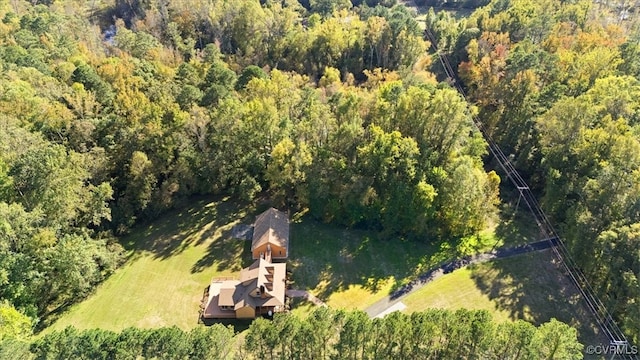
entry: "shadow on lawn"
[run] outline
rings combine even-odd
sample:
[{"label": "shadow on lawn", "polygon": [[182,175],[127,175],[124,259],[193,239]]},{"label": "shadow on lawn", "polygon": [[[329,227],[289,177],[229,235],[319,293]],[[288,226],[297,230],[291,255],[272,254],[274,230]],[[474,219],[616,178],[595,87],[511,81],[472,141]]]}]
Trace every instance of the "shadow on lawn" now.
[{"label": "shadow on lawn", "polygon": [[333,292],[346,290],[353,285],[359,285],[370,292],[378,292],[389,280],[393,279],[392,289],[399,287],[401,281],[415,277],[422,271],[440,262],[442,253],[438,247],[418,242],[395,239],[381,239],[377,233],[355,229],[347,229],[321,223],[306,216],[300,223],[291,223],[290,257],[288,264],[293,274],[293,288],[315,289],[313,294],[326,301]]},{"label": "shadow on lawn", "polygon": [[524,200],[518,198],[518,194],[509,189],[503,190],[501,187],[501,191],[507,192],[503,197],[509,201],[505,200],[499,205],[500,219],[495,229],[495,234],[496,238],[502,239],[505,246],[511,246],[520,245],[537,241],[543,238],[536,223],[532,218],[531,214]]},{"label": "shadow on lawn", "polygon": [[209,244],[203,255],[191,268],[191,273],[198,273],[207,270],[216,263],[216,271],[230,270],[235,272],[247,267],[251,264],[250,253],[251,255],[251,241],[235,239],[231,237],[231,228],[223,231],[221,237]]},{"label": "shadow on lawn", "polygon": [[578,291],[565,274],[555,258],[551,250],[545,250],[541,252],[536,252],[491,262],[472,267],[472,278],[480,290],[497,304],[498,309],[509,312],[511,320],[524,319],[538,325],[548,321],[553,317],[578,329],[580,341],[587,344],[597,344],[607,340],[600,333]]},{"label": "shadow on lawn", "polygon": [[251,240],[245,240],[233,238],[231,224],[237,221],[242,224],[248,225],[253,223],[256,215],[270,207],[263,203],[257,206],[257,211],[255,206],[236,206],[237,209],[246,209],[246,212],[233,211],[227,219],[220,225],[215,224],[210,227],[214,230],[220,226],[226,226],[217,239],[209,244],[203,255],[192,267],[191,272],[196,273],[208,270],[211,266],[216,265],[215,271],[231,271],[235,272],[239,271],[243,268],[250,266],[253,261],[251,257]]},{"label": "shadow on lawn", "polygon": [[[132,250],[141,250],[153,253],[156,258],[165,259],[178,254],[191,246],[197,246],[211,240],[219,229],[239,220],[244,221],[246,217],[245,210],[250,209],[247,205],[242,206],[226,198],[216,198],[206,197],[193,199],[190,205],[180,210],[164,214],[150,224],[142,227],[140,231],[134,232],[125,242],[125,248]],[[229,237],[229,232],[225,230],[222,233],[222,239],[216,239],[212,244],[220,243],[225,241],[219,241]],[[217,251],[210,247],[207,251],[209,257],[216,256],[208,253]],[[202,266],[206,265],[206,261],[202,261]]]},{"label": "shadow on lawn", "polygon": [[224,326],[231,326],[236,334],[248,330],[253,320],[228,319],[200,319],[199,321],[206,326],[211,326],[215,324],[220,324]]}]

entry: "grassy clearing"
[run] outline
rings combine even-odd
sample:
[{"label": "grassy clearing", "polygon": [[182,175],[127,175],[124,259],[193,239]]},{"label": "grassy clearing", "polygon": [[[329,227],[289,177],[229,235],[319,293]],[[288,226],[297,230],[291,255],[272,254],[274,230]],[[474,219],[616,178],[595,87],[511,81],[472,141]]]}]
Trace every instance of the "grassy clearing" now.
[{"label": "grassy clearing", "polygon": [[69,325],[79,328],[100,328],[112,330],[120,330],[131,325],[145,328],[176,325],[186,330],[197,325],[199,304],[204,290],[213,276],[234,276],[248,260],[248,243],[230,239],[228,234],[234,224],[243,220],[246,214],[245,209],[239,209],[225,200],[211,202],[202,200],[179,212],[163,216],[149,225],[139,229],[125,239],[126,247],[131,253],[127,263],[119,269],[86,300],[74,306],[46,331],[59,330]]},{"label": "grassy clearing", "polygon": [[552,317],[578,328],[580,335],[582,343],[595,344],[606,340],[600,336],[577,291],[558,267],[551,251],[547,250],[489,262],[460,269],[439,278],[403,299],[408,312],[423,310],[427,308],[441,308],[454,309],[463,308],[489,310],[498,321],[522,319],[537,324],[549,321]]},{"label": "grassy clearing", "polygon": [[461,256],[487,252],[500,247],[517,245],[539,240],[537,227],[531,225],[522,209],[507,205],[502,205],[501,218],[479,234],[459,240],[454,247],[446,243],[436,245],[426,242],[411,242],[398,239],[380,239],[372,232],[342,228],[317,222],[304,217],[291,225],[291,245],[289,265],[293,272],[294,287],[308,290],[333,307],[348,309],[364,309],[376,302],[419,275],[444,262]]},{"label": "grassy clearing", "polygon": [[[176,325],[187,330],[197,325],[198,309],[203,292],[212,277],[225,276],[236,277],[242,267],[250,265],[249,242],[230,239],[230,229],[237,223],[252,223],[258,210],[249,206],[241,206],[226,199],[214,200],[199,200],[182,210],[167,214],[135,231],[123,241],[130,253],[127,263],[119,269],[87,299],[69,309],[46,331],[59,330],[71,324],[79,328],[97,328],[120,330],[129,326],[152,327]],[[419,274],[459,254],[486,248],[502,242],[491,231],[463,240],[458,247],[428,245],[424,243],[379,238],[375,233],[359,230],[350,230],[320,223],[307,217],[292,221],[290,259],[287,264],[293,271],[294,287],[309,290],[333,307],[349,309],[364,309]]]},{"label": "grassy clearing", "polygon": [[[71,308],[45,331],[60,330],[69,325],[82,329],[95,328],[118,330],[131,326],[143,327],[178,326],[187,330],[197,325],[198,310],[204,289],[213,277],[224,276],[236,277],[241,269],[251,263],[248,241],[233,240],[230,236],[231,228],[238,223],[252,223],[258,210],[252,207],[239,205],[225,199],[214,201],[199,200],[183,210],[167,214],[135,231],[123,241],[130,254],[127,263],[119,269],[87,299]],[[365,308],[386,295],[394,288],[432,266],[451,257],[454,250],[412,242],[379,239],[371,232],[345,229],[320,223],[304,217],[291,224],[291,257],[288,263],[293,272],[294,287],[309,290],[332,306],[342,308]]]},{"label": "grassy clearing", "polygon": [[509,320],[509,312],[498,308],[498,304],[490,299],[488,295],[482,292],[475,284],[472,278],[472,270],[469,268],[462,268],[435,280],[431,283],[406,297],[402,301],[407,307],[404,311],[411,312],[422,311],[431,308],[458,309],[463,308],[477,310],[486,310],[492,313],[494,318],[499,321]]},{"label": "grassy clearing", "polygon": [[[227,199],[194,201],[182,210],[164,215],[152,223],[138,229],[123,241],[130,253],[127,263],[97,289],[94,294],[62,315],[47,331],[59,330],[71,324],[79,328],[98,328],[118,330],[131,326],[152,327],[177,325],[185,330],[197,326],[198,309],[203,292],[212,277],[225,276],[236,277],[241,268],[250,265],[249,242],[230,239],[230,230],[237,223],[251,224],[259,210],[251,206],[239,205]],[[500,246],[509,246],[535,240],[536,232],[526,226],[526,218],[506,205],[502,212],[503,218],[481,234],[463,239],[455,246],[403,241],[399,239],[383,239],[373,232],[343,228],[321,223],[304,216],[292,219],[289,267],[292,271],[295,288],[306,289],[335,308],[364,309],[420,274],[443,262],[461,255],[487,251]],[[430,285],[408,299],[408,304],[413,310],[453,303],[456,307],[485,308],[502,318],[517,317],[512,313],[520,304],[500,303],[500,298],[491,295],[490,284],[498,279],[512,279],[501,286],[519,288],[521,279],[510,272],[520,270],[516,268],[481,272],[483,268],[457,271]],[[311,305],[303,302],[294,308],[294,312],[304,316],[312,310]],[[480,274],[484,274],[485,289],[480,287]],[[549,302],[541,302],[538,307],[551,306]],[[461,283],[468,289],[466,293],[460,290]],[[562,294],[548,291],[558,297]]]},{"label": "grassy clearing", "polygon": [[291,225],[291,245],[289,265],[293,272],[294,287],[308,290],[332,307],[351,309],[355,308],[363,309],[387,295],[394,288],[441,261],[445,260],[451,251],[445,249],[416,242],[409,242],[393,239],[385,240],[377,238],[374,233],[358,230],[348,230],[306,219]]},{"label": "grassy clearing", "polygon": [[294,298],[291,303],[292,313],[302,319],[307,318],[312,311],[317,306],[307,300],[300,298]]}]

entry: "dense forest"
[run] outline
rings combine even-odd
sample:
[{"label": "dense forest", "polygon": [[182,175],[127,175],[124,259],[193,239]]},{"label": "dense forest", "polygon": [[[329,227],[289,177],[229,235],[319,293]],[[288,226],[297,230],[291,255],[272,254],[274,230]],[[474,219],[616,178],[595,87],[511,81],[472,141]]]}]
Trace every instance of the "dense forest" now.
[{"label": "dense forest", "polygon": [[[478,232],[495,209],[499,179],[495,173],[483,171],[482,159],[487,146],[473,127],[465,101],[450,87],[437,83],[427,68],[430,62],[420,28],[407,9],[402,6],[348,9],[311,7],[311,12],[296,4],[245,2],[193,2],[189,8],[164,7],[164,2],[116,3],[98,10],[63,1],[49,5],[5,4],[2,10],[2,49],[1,148],[0,297],[34,319],[47,316],[84,296],[119,264],[121,250],[116,238],[139,222],[149,220],[193,194],[227,193],[248,200],[266,193],[277,207],[309,208],[313,216],[342,225],[373,228],[390,235],[434,242]],[[117,20],[103,30],[98,25],[114,16]]]},{"label": "dense forest", "polygon": [[[473,102],[479,107],[479,116],[506,153],[511,155],[517,167],[524,173],[541,197],[543,208],[549,213],[592,286],[635,344],[640,340],[640,237],[640,47],[637,17],[622,23],[623,18],[609,11],[605,3],[593,4],[588,1],[561,2],[549,1],[495,1],[461,22],[431,15],[432,23],[441,30],[440,38],[459,61],[458,71]],[[464,51],[458,51],[460,40],[465,44]],[[468,31],[476,35],[469,41]],[[447,23],[458,26],[443,27]]]},{"label": "dense forest", "polygon": [[498,211],[500,177],[491,168],[485,142],[470,118],[476,114],[531,182],[598,293],[636,344],[640,339],[640,283],[640,102],[640,33],[600,4],[585,0],[517,0],[467,1],[468,6],[484,6],[460,21],[443,12],[428,12],[425,25],[437,36],[438,48],[449,53],[470,96],[472,107],[447,82],[412,11],[392,0],[175,1],[153,0],[83,1],[79,0],[35,1],[0,1],[0,313],[7,322],[0,337],[28,336],[34,325],[84,297],[120,265],[125,257],[117,238],[195,195],[228,194],[247,201],[266,196],[275,206],[308,211],[313,217],[345,226],[370,228],[385,236],[437,244],[479,232]]}]

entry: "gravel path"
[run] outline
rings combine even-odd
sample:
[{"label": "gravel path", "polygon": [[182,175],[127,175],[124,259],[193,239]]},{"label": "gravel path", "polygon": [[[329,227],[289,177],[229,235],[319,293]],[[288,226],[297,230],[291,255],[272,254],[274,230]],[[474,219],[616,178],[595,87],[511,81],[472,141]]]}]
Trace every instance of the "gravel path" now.
[{"label": "gravel path", "polygon": [[448,262],[421,275],[416,279],[382,299],[372,305],[365,310],[369,316],[373,318],[385,313],[389,309],[400,303],[400,299],[417,290],[432,281],[440,277],[457,269],[471,264],[480,263],[492,260],[510,257],[530,252],[544,250],[557,245],[557,238],[552,238],[528,244],[507,248],[502,248],[491,252],[479,254]]}]

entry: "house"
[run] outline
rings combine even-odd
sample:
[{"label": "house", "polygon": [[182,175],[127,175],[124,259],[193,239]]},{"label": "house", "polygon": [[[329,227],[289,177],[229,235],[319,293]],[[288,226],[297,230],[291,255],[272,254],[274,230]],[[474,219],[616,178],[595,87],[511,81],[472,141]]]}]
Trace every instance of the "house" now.
[{"label": "house", "polygon": [[288,218],[286,214],[275,209],[271,208],[258,216],[255,222],[251,250],[254,261],[250,266],[241,270],[240,279],[221,278],[213,279],[203,300],[202,313],[202,318],[228,318],[251,319],[261,315],[283,311],[285,306],[286,276],[286,263],[272,263],[271,259],[284,259],[288,258],[289,228]]},{"label": "house", "polygon": [[228,318],[251,319],[264,314],[271,314],[284,310],[286,283],[286,263],[271,263],[267,258],[260,258],[250,266],[242,270],[239,280],[227,279],[214,279],[210,285],[202,315],[205,318]]},{"label": "house", "polygon": [[269,208],[255,219],[251,250],[253,259],[258,259],[264,257],[269,257],[272,259],[284,259],[288,258],[289,248],[289,223],[287,214],[273,208]]}]

